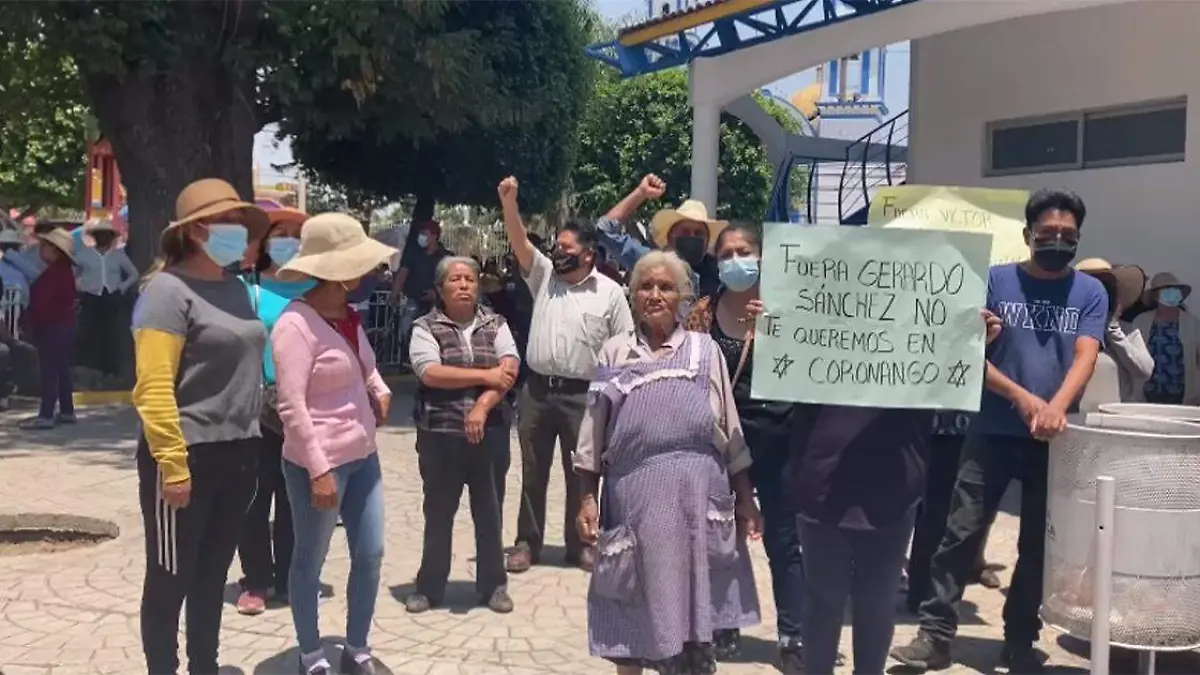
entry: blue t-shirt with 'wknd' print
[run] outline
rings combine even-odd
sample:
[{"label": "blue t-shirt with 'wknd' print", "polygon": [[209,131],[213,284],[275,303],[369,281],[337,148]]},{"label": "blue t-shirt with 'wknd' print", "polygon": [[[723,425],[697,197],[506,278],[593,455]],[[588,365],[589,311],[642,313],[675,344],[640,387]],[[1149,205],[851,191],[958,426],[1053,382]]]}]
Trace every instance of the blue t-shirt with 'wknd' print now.
[{"label": "blue t-shirt with 'wknd' print", "polygon": [[[986,349],[989,362],[1021,387],[1048,402],[1056,394],[1074,360],[1075,341],[1081,337],[1091,338],[1102,344],[1107,323],[1108,297],[1103,284],[1093,277],[1074,271],[1060,279],[1039,279],[1030,275],[1018,263],[994,267],[990,270],[986,306],[1003,321],[1003,327],[999,337]],[[1010,401],[986,389],[982,397],[980,411],[971,424],[970,433],[1029,437],[1028,427]]]}]

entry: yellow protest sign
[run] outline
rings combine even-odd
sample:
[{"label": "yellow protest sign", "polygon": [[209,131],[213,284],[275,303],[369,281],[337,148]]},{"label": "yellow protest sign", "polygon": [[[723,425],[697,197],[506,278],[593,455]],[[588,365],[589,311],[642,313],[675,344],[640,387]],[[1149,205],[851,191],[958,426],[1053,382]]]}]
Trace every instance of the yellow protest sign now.
[{"label": "yellow protest sign", "polygon": [[1025,261],[1031,256],[1024,236],[1024,208],[1029,197],[1029,191],[965,187],[904,185],[881,188],[874,196],[868,214],[868,226],[876,227],[984,232],[992,234],[991,265]]}]

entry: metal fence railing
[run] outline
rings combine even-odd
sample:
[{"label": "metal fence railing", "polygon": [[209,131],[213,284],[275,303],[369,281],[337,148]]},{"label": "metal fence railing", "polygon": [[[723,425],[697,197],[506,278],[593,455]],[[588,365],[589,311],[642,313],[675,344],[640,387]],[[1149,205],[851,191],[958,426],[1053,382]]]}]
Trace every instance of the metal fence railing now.
[{"label": "metal fence railing", "polygon": [[0,296],[0,316],[11,335],[15,338],[20,338],[20,320],[22,312],[22,308],[20,300],[20,289],[9,287],[3,289],[3,293]]},{"label": "metal fence railing", "polygon": [[389,290],[375,290],[371,296],[362,315],[363,326],[375,354],[378,366],[382,369],[399,368],[404,361],[403,356],[404,341],[400,331],[401,315],[405,306],[403,299],[395,306],[389,303]]}]

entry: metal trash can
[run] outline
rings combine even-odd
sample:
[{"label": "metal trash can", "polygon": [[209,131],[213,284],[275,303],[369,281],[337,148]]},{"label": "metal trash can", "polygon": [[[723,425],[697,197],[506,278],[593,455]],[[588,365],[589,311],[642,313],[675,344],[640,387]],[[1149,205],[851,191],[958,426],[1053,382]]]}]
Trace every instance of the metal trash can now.
[{"label": "metal trash can", "polygon": [[1111,403],[1099,405],[1099,412],[1108,414],[1166,419],[1170,419],[1179,421],[1200,422],[1200,407],[1194,406],[1154,404],[1148,403]]},{"label": "metal trash can", "polygon": [[1049,486],[1042,616],[1047,625],[1083,640],[1090,639],[1093,610],[1093,571],[1096,564],[1097,476],[1110,476],[1115,479],[1116,505],[1113,527],[1113,547],[1109,644],[1134,649],[1161,651],[1188,650],[1200,647],[1200,425],[1170,419],[1092,413],[1072,416],[1068,429],[1051,441],[1049,453]]}]

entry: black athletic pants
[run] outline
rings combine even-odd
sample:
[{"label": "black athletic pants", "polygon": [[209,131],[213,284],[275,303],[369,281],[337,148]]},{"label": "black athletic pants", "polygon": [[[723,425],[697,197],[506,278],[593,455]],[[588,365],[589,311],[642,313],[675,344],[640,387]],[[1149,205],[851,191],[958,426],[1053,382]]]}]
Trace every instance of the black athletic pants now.
[{"label": "black athletic pants", "polygon": [[139,443],[137,458],[140,499],[146,538],[146,569],[140,615],[142,640],[149,675],[174,675],[178,668],[178,631],[181,607],[186,597],[188,670],[191,675],[214,675],[218,668],[218,649],[224,589],[245,513],[253,499],[257,481],[256,473],[260,438],[193,445],[187,450],[192,487],[190,505],[175,510],[162,501],[158,468],[143,438]]},{"label": "black athletic pants", "polygon": [[[258,484],[254,499],[247,513],[242,529],[238,552],[244,576],[241,580],[242,590],[268,591],[273,588],[277,596],[286,596],[294,541],[292,517],[282,469],[282,436],[263,427],[258,462]],[[274,504],[274,521],[270,520]]]}]

